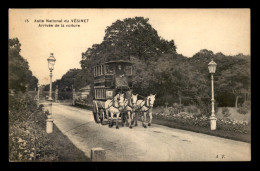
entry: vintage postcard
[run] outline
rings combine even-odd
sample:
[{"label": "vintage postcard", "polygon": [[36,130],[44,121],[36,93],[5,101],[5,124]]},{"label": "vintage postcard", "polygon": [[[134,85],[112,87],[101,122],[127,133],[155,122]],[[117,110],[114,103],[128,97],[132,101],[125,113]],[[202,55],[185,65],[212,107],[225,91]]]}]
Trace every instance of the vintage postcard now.
[{"label": "vintage postcard", "polygon": [[195,161],[251,161],[251,94],[250,9],[140,9],[87,9],[40,9],[29,8],[25,9],[9,9],[9,41],[8,45],[9,75],[9,162],[29,162],[33,161],[48,162],[83,162],[150,161],[184,162]]}]

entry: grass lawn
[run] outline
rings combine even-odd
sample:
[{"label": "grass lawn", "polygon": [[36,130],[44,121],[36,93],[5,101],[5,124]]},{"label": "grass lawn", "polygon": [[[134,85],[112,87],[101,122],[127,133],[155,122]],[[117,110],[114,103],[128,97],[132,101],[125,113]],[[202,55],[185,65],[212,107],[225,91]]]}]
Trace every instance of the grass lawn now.
[{"label": "grass lawn", "polygon": [[53,124],[53,133],[49,134],[48,133],[50,140],[57,151],[58,155],[58,161],[61,162],[65,161],[68,162],[86,162],[90,161],[90,158],[86,157],[88,156],[85,156],[84,152],[80,150],[69,140],[67,136],[66,136],[57,128],[55,124]]}]

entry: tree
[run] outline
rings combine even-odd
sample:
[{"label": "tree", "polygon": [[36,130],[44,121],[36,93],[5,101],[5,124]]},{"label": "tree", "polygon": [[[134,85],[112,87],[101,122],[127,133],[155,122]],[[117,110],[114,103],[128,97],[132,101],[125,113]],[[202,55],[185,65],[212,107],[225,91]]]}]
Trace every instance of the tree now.
[{"label": "tree", "polygon": [[[95,44],[82,53],[82,60],[80,61],[82,69],[86,74],[84,76],[88,84],[90,84],[93,91],[93,67],[94,65],[99,64],[105,61],[121,59],[126,60],[131,60],[134,64],[134,66],[141,72],[136,72],[134,80],[135,83],[140,83],[141,89],[146,90],[152,77],[148,74],[151,73],[149,64],[157,60],[161,54],[168,53],[172,54],[176,53],[176,48],[175,44],[173,40],[167,41],[158,36],[157,31],[148,23],[149,19],[141,17],[137,17],[133,18],[127,18],[123,20],[118,20],[110,26],[106,28],[103,42],[99,44]],[[137,87],[135,90],[138,91]],[[92,90],[91,92],[93,94]]]},{"label": "tree", "polygon": [[29,91],[36,90],[34,89],[38,87],[37,83],[38,85],[38,79],[34,76],[33,76],[31,71],[28,71],[29,74],[27,76],[28,90],[31,90]]},{"label": "tree", "polygon": [[[61,91],[72,91],[72,86],[77,91],[81,88],[87,85],[88,85],[86,79],[84,70],[78,69],[69,69],[62,77],[62,78],[55,81],[52,84],[53,87],[56,87],[57,84],[59,89]],[[47,91],[49,90],[49,84],[48,84],[44,86],[44,90]]]},{"label": "tree", "polygon": [[239,68],[245,68],[249,69],[250,57],[240,54],[233,56],[227,56],[220,52],[214,54],[212,50],[203,49],[196,53],[190,58],[177,54],[176,50],[176,46],[173,40],[168,41],[160,37],[155,29],[149,23],[149,18],[136,17],[134,18],[127,18],[123,20],[117,20],[110,26],[106,28],[104,40],[99,44],[95,44],[82,53],[81,67],[82,71],[80,78],[85,80],[91,87],[93,95],[93,66],[101,63],[105,61],[121,59],[132,61],[135,69],[135,74],[133,78],[134,92],[139,94],[145,96],[151,93],[157,93],[157,98],[156,103],[163,106],[166,101],[172,102],[178,100],[179,104],[183,103],[183,97],[190,99],[189,103],[192,101],[205,109],[203,113],[209,113],[207,108],[210,104],[211,92],[210,75],[208,71],[208,63],[213,59],[218,64],[216,73],[214,74],[215,84],[215,99],[224,105],[229,104],[231,98],[227,98],[232,91],[237,98],[237,94],[246,93],[250,85],[250,77],[249,70],[241,73],[243,69],[239,71]]},{"label": "tree", "polygon": [[176,53],[176,47],[173,40],[169,41],[169,42],[165,40],[158,36],[157,31],[148,23],[149,19],[141,17],[136,17],[134,18],[127,18],[122,21],[118,20],[111,25],[112,26],[106,28],[104,40],[102,43],[108,48],[110,49],[111,56],[107,56],[108,60],[110,60],[110,57],[116,56],[120,58],[120,59],[124,58],[129,59],[131,55],[140,59],[145,61],[146,63],[150,60],[156,60],[160,54],[165,53]]},{"label": "tree", "polygon": [[250,69],[249,65],[240,65],[239,63],[235,63],[228,69],[222,71],[221,74],[221,75],[218,81],[218,84],[220,84],[220,89],[224,89],[224,90],[232,92],[232,93],[235,97],[235,108],[237,108],[238,104],[238,100],[244,92],[248,92],[250,87]]},{"label": "tree", "polygon": [[[158,36],[157,31],[148,23],[149,19],[141,17],[137,17],[133,18],[127,18],[122,21],[118,20],[115,22],[105,30],[105,34],[103,42],[100,44],[95,44],[84,53],[82,53],[82,59],[81,63],[82,69],[87,67],[90,62],[90,66],[104,61],[120,59],[130,60],[131,56],[135,57],[148,63],[148,61],[157,60],[159,55],[166,53],[176,53],[176,48],[175,44],[173,40],[167,41]],[[88,60],[88,63],[84,62]]]},{"label": "tree", "polygon": [[33,89],[37,87],[38,79],[34,76],[33,76],[31,71],[29,69],[29,65],[26,59],[23,58],[20,54],[21,49],[21,45],[17,37],[13,39],[9,39],[9,46],[8,50],[9,54],[9,89],[15,89],[16,91],[20,91],[25,92],[27,88],[29,90],[35,90]]},{"label": "tree", "polygon": [[250,83],[250,57],[242,54],[240,54],[233,56],[227,56],[220,52],[214,54],[211,50],[204,49],[194,55],[190,58],[190,62],[198,69],[201,74],[199,78],[203,77],[210,81],[210,75],[207,67],[212,57],[217,64],[216,74],[215,72],[214,77],[214,81],[215,99],[223,106],[230,106],[230,100],[231,100],[230,96],[234,96],[234,101],[235,107],[237,107],[238,101],[242,94],[242,93],[247,94],[249,93]]}]

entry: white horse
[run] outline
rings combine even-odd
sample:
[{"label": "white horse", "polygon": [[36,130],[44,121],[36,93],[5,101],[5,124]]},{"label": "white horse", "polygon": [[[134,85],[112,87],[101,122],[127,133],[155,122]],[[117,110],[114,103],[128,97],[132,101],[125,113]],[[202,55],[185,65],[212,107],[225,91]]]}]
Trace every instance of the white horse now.
[{"label": "white horse", "polygon": [[105,108],[107,112],[107,114],[110,113],[109,122],[109,127],[113,127],[114,117],[116,117],[116,129],[119,129],[118,125],[118,121],[120,113],[120,112],[123,108],[124,99],[124,95],[122,94],[118,94],[111,100],[107,100],[105,103]]},{"label": "white horse", "polygon": [[[136,111],[137,112],[143,113],[142,114],[142,126],[145,128],[147,128],[146,123],[146,113],[148,112],[150,120],[149,119],[148,126],[151,126],[152,118],[152,109],[154,104],[155,98],[156,95],[149,94],[151,95],[147,96],[144,100],[137,100]],[[137,116],[136,114],[135,120],[135,124],[137,127]]]},{"label": "white horse", "polygon": [[125,99],[124,102],[124,110],[128,111],[127,112],[128,120],[127,118],[128,125],[129,123],[129,128],[133,128],[132,127],[134,120],[135,111],[137,99],[138,94],[135,95],[131,93],[131,97],[129,99]]}]

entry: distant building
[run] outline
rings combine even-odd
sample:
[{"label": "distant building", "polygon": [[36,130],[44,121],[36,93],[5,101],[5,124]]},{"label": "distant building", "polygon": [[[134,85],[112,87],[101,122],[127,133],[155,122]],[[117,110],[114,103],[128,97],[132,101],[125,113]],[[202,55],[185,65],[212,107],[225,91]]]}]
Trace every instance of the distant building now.
[{"label": "distant building", "polygon": [[80,99],[84,99],[87,98],[87,97],[90,93],[91,87],[90,89],[90,85],[88,85],[84,87],[80,89],[79,88],[79,93]]}]

